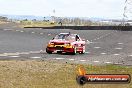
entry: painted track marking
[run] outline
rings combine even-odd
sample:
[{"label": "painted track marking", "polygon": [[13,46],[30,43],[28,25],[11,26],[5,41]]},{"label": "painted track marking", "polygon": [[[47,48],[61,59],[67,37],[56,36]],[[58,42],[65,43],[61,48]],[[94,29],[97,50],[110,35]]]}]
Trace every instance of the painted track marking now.
[{"label": "painted track marking", "polygon": [[8,56],[11,57],[15,57],[13,58],[17,57],[21,57],[19,56]]},{"label": "painted track marking", "polygon": [[76,59],[69,59],[70,61],[74,61]]},{"label": "painted track marking", "polygon": [[39,33],[42,35],[44,33]]},{"label": "painted track marking", "polygon": [[42,57],[29,57],[35,59],[41,58]]},{"label": "painted track marking", "polygon": [[10,30],[9,31],[14,29],[4,29],[2,30],[6,31]]},{"label": "painted track marking", "polygon": [[102,53],[100,54],[105,55],[107,53]]},{"label": "painted track marking", "polygon": [[25,31],[21,31],[19,32],[23,32]]},{"label": "painted track marking", "polygon": [[54,58],[57,60],[61,60],[66,58]]},{"label": "painted track marking", "polygon": [[114,48],[120,50],[123,48]]},{"label": "painted track marking", "polygon": [[32,32],[30,33],[34,33],[36,32]]},{"label": "painted track marking", "polygon": [[98,63],[100,61],[94,61],[92,62]]},{"label": "painted track marking", "polygon": [[113,54],[116,56],[121,55],[119,54]]},{"label": "painted track marking", "polygon": [[117,44],[122,45],[124,43],[119,43]]},{"label": "painted track marking", "polygon": [[85,62],[87,60],[80,60],[81,62]]},{"label": "painted track marking", "polygon": [[131,57],[132,57],[132,55],[128,55]]},{"label": "painted track marking", "polygon": [[109,64],[113,63],[111,62],[105,62],[103,63]]},{"label": "painted track marking", "polygon": [[2,57],[7,56],[9,55],[1,54],[0,55],[0,56],[4,56]]},{"label": "painted track marking", "polygon": [[102,48],[100,47],[93,47],[96,49]]},{"label": "painted track marking", "polygon": [[91,53],[89,52],[84,52],[87,53]]}]

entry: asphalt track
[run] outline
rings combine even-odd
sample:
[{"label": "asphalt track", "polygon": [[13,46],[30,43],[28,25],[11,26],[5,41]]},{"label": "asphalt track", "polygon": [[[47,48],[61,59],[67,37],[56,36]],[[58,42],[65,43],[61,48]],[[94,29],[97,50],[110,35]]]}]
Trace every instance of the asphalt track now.
[{"label": "asphalt track", "polygon": [[[101,65],[108,64],[127,65],[132,65],[132,31],[127,31],[107,30],[80,30],[60,29],[32,29],[34,28],[27,29],[19,28],[14,25],[8,24],[6,25],[0,25],[0,59],[3,60],[42,60],[57,61],[69,63],[79,63],[84,64]],[[82,38],[86,39],[86,53],[84,54],[71,55],[63,54],[55,54],[57,53],[51,54],[47,54],[45,51],[46,46],[49,40],[53,38],[56,34],[60,33],[61,32],[68,32],[75,33],[79,34]]]}]

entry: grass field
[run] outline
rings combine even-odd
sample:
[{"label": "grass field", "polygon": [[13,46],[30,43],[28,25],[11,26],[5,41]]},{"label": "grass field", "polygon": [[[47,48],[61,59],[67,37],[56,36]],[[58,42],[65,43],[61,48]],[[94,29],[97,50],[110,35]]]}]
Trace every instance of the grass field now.
[{"label": "grass field", "polygon": [[47,27],[56,26],[60,24],[48,22],[38,21],[21,21],[20,23],[20,27]]},{"label": "grass field", "polygon": [[0,21],[0,24],[5,24],[9,22]]},{"label": "grass field", "polygon": [[[78,85],[76,82],[76,69],[78,65],[79,64],[61,63],[53,61],[0,61],[0,88],[132,88],[132,83],[128,84],[86,84],[83,86]],[[100,66],[84,65],[85,69],[86,69],[88,74],[90,73],[95,74],[125,74],[127,73],[132,74],[132,67],[124,66],[108,65],[104,66]]]}]

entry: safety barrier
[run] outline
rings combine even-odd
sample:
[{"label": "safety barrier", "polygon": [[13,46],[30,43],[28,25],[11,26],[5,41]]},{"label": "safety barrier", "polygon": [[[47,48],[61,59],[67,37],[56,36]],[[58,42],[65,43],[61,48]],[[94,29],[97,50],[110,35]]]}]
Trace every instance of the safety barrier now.
[{"label": "safety barrier", "polygon": [[67,29],[80,30],[117,30],[128,31],[132,30],[132,26],[53,26],[51,27],[23,27],[26,28],[36,28],[49,29]]}]

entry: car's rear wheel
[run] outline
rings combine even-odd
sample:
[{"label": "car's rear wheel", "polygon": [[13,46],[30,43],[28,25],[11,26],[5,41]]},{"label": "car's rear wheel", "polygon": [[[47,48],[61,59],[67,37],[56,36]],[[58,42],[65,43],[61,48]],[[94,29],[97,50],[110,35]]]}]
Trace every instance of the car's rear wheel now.
[{"label": "car's rear wheel", "polygon": [[48,54],[52,54],[52,51],[49,51],[46,47],[46,51]]}]

